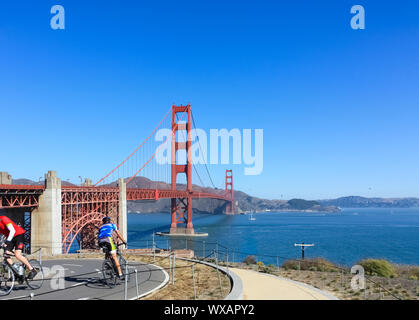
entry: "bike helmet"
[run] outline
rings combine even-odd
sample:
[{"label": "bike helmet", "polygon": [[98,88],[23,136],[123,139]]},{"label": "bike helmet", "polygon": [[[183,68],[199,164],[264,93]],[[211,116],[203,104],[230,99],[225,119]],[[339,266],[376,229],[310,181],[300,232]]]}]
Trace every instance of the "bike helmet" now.
[{"label": "bike helmet", "polygon": [[103,218],[102,221],[104,224],[109,223],[111,222],[111,218],[107,216]]}]

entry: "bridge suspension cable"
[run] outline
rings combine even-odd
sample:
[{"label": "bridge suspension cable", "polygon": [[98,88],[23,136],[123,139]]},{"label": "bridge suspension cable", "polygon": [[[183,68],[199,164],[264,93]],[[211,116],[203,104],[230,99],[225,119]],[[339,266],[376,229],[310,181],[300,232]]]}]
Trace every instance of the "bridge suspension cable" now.
[{"label": "bridge suspension cable", "polygon": [[[157,153],[168,141],[169,136],[167,136],[165,140],[163,142],[155,151],[152,155],[141,168],[137,171],[128,179],[126,183],[129,184],[144,168],[156,155]],[[186,113],[186,108],[185,106],[185,111],[182,113],[180,121],[181,121],[183,117]]]},{"label": "bridge suspension cable", "polygon": [[[199,173],[194,163],[192,161],[192,166],[200,182],[202,187],[206,186],[205,185],[199,174]],[[183,133],[183,141],[187,142],[187,138],[184,132]],[[181,119],[180,120],[178,116],[176,113],[176,118],[178,122],[182,120]],[[192,115],[192,110],[191,113]]]},{"label": "bridge suspension cable", "polygon": [[172,108],[170,108],[158,125],[157,125],[148,137],[141,143],[139,147],[138,147],[123,161],[116,167],[111,171],[104,177],[97,182],[94,186],[96,186],[103,181],[118,169],[126,162],[135,154],[136,154],[139,149],[152,137],[155,132],[159,129],[163,122],[171,112]]},{"label": "bridge suspension cable", "polygon": [[[210,173],[206,162],[204,158],[203,157],[203,153],[199,138],[200,137],[197,137],[199,149],[201,151],[199,152],[201,157],[202,157],[205,167],[207,173],[210,180],[211,184],[214,189],[216,188]],[[194,117],[192,110],[191,111],[192,122],[195,130],[197,129]]]}]

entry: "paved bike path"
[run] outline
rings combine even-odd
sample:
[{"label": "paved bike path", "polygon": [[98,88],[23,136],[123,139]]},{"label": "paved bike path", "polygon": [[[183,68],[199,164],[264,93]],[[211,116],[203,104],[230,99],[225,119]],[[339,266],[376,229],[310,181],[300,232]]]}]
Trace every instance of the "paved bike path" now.
[{"label": "paved bike path", "polygon": [[[28,300],[31,293],[34,293],[33,300],[119,300],[124,299],[125,291],[124,281],[120,281],[114,288],[109,288],[103,281],[102,266],[103,260],[97,259],[62,259],[58,260],[46,260],[41,263],[47,272],[50,269],[49,274],[45,273],[44,278],[46,279],[40,289],[34,290],[29,288],[25,283],[22,285],[15,284],[13,291],[7,296],[0,297],[0,300],[7,299],[15,299]],[[154,265],[142,264],[138,262],[128,263],[131,273],[127,288],[127,295],[128,299],[133,299],[137,297],[136,283],[134,269],[137,269],[137,273],[140,297],[163,286],[168,280],[168,276],[166,272],[160,268]],[[61,286],[60,288],[57,270],[64,269],[64,281],[61,280]]]},{"label": "paved bike path", "polygon": [[231,268],[230,270],[235,273],[241,278],[243,286],[243,299],[246,300],[322,300],[336,300],[336,298],[330,294],[313,287],[306,284],[281,277],[249,270]]}]

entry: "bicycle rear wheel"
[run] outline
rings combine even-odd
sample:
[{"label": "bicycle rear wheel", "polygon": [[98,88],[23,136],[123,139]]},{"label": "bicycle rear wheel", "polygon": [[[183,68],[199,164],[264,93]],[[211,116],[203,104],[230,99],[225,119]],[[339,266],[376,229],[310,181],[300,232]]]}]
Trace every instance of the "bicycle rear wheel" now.
[{"label": "bicycle rear wheel", "polygon": [[35,259],[33,259],[29,261],[29,262],[33,268],[35,268],[38,272],[36,276],[32,279],[27,279],[29,278],[25,277],[28,287],[35,290],[40,288],[42,285],[44,280],[44,276],[42,267],[40,263]]},{"label": "bicycle rear wheel", "polygon": [[0,296],[4,296],[10,294],[10,293],[13,289],[15,281],[15,277],[13,272],[10,267],[6,264],[2,263],[4,264],[0,264]]},{"label": "bicycle rear wheel", "polygon": [[102,267],[102,271],[105,284],[112,288],[116,285],[117,278],[115,273],[113,264],[110,261],[106,260],[103,263]]}]

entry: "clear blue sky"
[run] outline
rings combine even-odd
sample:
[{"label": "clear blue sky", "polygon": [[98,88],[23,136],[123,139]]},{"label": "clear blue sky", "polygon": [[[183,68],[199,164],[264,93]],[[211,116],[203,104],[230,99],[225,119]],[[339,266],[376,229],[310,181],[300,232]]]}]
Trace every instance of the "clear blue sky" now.
[{"label": "clear blue sky", "polygon": [[[0,111],[1,134],[0,170],[9,172],[16,178],[24,177],[37,179],[50,169],[56,170],[62,179],[78,182],[78,176],[98,178],[126,156],[143,140],[172,104],[191,103],[199,126],[207,130],[211,128],[264,128],[264,170],[260,176],[244,176],[242,166],[234,166],[235,187],[259,197],[290,199],[296,197],[316,199],[350,195],[377,196],[419,196],[419,3],[415,1],[195,1],[61,1],[2,1],[0,5]],[[55,4],[62,4],[66,11],[65,30],[51,30],[50,25],[50,7]],[[350,29],[350,8],[356,4],[364,5],[366,13],[366,30]],[[225,166],[211,166],[218,185],[223,186]]]}]

